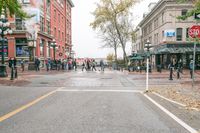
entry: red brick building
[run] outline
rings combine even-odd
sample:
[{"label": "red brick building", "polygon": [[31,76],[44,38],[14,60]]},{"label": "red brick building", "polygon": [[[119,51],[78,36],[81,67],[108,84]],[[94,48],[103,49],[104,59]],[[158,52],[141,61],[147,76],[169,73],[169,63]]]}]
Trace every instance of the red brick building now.
[{"label": "red brick building", "polygon": [[16,16],[13,18],[8,18],[13,30],[13,34],[7,37],[8,39],[8,44],[4,47],[8,53],[4,54],[8,57],[15,57],[18,59],[22,59],[29,60],[29,48],[31,39],[35,47],[34,50],[34,56],[38,57],[42,60],[49,58],[53,58],[53,49],[51,46],[52,41],[55,39],[57,44],[56,53],[56,59],[63,59],[69,57],[72,49],[72,44],[71,15],[71,8],[74,6],[71,0],[20,0],[21,3],[25,11],[31,14],[35,14],[35,17],[31,18],[32,19],[26,21],[22,20]]}]

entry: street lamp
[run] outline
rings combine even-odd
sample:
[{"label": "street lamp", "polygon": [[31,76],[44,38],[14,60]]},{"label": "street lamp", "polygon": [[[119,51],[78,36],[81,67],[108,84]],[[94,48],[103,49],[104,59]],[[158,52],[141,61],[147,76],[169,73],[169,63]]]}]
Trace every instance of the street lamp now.
[{"label": "street lamp", "polygon": [[54,38],[51,44],[52,49],[53,47],[53,52],[54,62],[55,60],[56,56],[55,58],[56,49],[57,45],[55,40]]},{"label": "street lamp", "polygon": [[6,71],[5,58],[4,60],[5,56],[4,54],[5,50],[4,47],[4,43],[8,41],[7,40],[5,37],[6,35],[11,34],[12,34],[13,31],[11,30],[10,25],[10,24],[7,19],[6,19],[4,10],[2,8],[2,12],[0,20],[0,32],[1,40],[0,38],[1,44],[1,54],[2,56],[0,68],[0,77],[6,77],[8,76]]},{"label": "street lamp", "polygon": [[148,39],[145,45],[146,50],[147,48],[147,60],[146,73],[146,92],[150,91],[149,90],[149,61],[150,53],[149,49],[152,47],[150,42]]}]

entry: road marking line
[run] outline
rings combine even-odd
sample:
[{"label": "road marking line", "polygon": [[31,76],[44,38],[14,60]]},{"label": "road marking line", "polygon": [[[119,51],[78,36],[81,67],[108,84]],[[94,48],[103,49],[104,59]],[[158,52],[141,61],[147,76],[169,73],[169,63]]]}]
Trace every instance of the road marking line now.
[{"label": "road marking line", "polygon": [[146,94],[143,94],[146,98],[159,108],[169,116],[182,126],[191,133],[198,133],[198,131],[194,129],[187,124],[176,116],[166,109],[151,98]]},{"label": "road marking line", "polygon": [[56,90],[50,92],[44,95],[29,103],[25,105],[24,105],[17,109],[7,114],[0,117],[0,122],[1,122],[15,115],[20,112],[21,112],[26,109],[30,107],[44,99],[53,94],[57,92],[57,90],[61,89],[62,88],[63,88],[62,86],[61,88],[59,88]]},{"label": "road marking line", "polygon": [[79,90],[81,89],[70,90],[60,89],[56,91],[61,92],[119,92],[126,93],[128,92],[133,93],[140,93],[143,91],[137,90]]},{"label": "road marking line", "polygon": [[186,107],[186,105],[175,101],[167,98],[155,92],[152,93],[156,95],[159,97],[168,101],[176,104],[181,106]]}]

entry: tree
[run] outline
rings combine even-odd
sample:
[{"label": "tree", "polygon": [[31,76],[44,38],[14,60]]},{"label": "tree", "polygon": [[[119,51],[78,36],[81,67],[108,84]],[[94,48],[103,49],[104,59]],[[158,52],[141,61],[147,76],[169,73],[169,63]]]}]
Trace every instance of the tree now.
[{"label": "tree", "polygon": [[19,0],[0,0],[0,14],[2,14],[4,10],[5,15],[8,11],[10,13],[8,14],[12,17],[14,15],[15,15],[23,19],[33,17],[31,16],[30,16],[25,12],[22,10],[21,5],[18,1]]},{"label": "tree", "polygon": [[114,59],[114,55],[112,54],[108,54],[107,57],[107,62],[108,60],[109,64],[113,64],[112,63]]},{"label": "tree", "polygon": [[178,19],[184,20],[187,19],[187,18],[192,16],[196,13],[200,13],[200,1],[198,0],[176,0],[180,3],[183,3],[192,2],[194,6],[194,8],[192,10],[188,11],[186,15],[180,16],[178,16]]},{"label": "tree", "polygon": [[105,28],[107,29],[104,29],[103,33],[100,33],[100,36],[102,40],[104,43],[105,44],[101,47],[106,48],[113,48],[114,50],[114,58],[116,63],[117,61],[117,49],[120,45],[119,46],[119,41],[118,37],[116,33],[113,29],[113,26],[111,25],[109,25]]},{"label": "tree", "polygon": [[112,25],[113,27],[113,29],[116,33],[118,37],[120,43],[122,47],[125,63],[127,64],[128,61],[126,53],[126,42],[129,40],[125,37],[127,37],[127,33],[125,33],[126,29],[125,31],[123,25],[123,20],[122,18],[129,15],[129,10],[136,2],[136,0],[100,0],[100,3],[97,4],[97,7],[93,14],[95,18],[93,22],[91,24],[92,28],[96,30],[100,30],[100,31],[106,28],[107,25]]}]

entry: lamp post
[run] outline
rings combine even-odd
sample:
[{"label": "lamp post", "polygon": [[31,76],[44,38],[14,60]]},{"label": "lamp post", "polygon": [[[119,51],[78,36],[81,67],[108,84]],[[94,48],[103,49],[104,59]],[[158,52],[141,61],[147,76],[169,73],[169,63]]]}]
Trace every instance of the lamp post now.
[{"label": "lamp post", "polygon": [[147,48],[147,60],[146,73],[146,92],[150,91],[149,90],[149,61],[150,53],[149,49],[152,47],[150,42],[148,39],[145,45],[146,50]]},{"label": "lamp post", "polygon": [[5,60],[4,57],[5,59],[4,51],[5,53],[4,44],[7,40],[5,37],[6,35],[11,34],[12,34],[12,31],[10,27],[10,23],[8,21],[5,16],[5,12],[6,11],[2,10],[2,13],[0,17],[0,31],[1,41],[0,39],[1,43],[1,56],[2,56],[0,68],[0,77],[6,77],[8,76],[6,70]]},{"label": "lamp post", "polygon": [[57,45],[55,40],[54,38],[51,44],[52,49],[53,47],[53,52],[54,62],[55,60],[56,56],[55,58],[56,49]]}]

